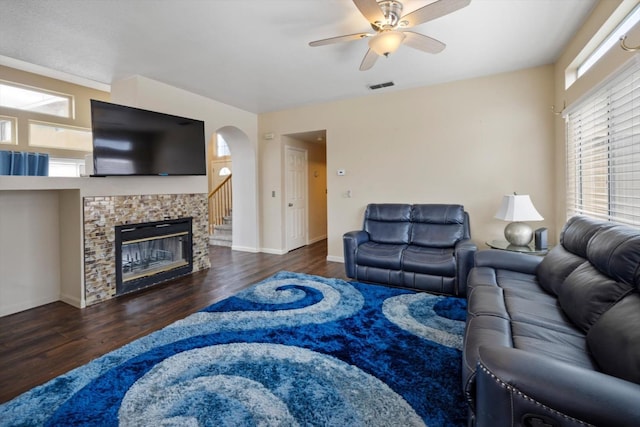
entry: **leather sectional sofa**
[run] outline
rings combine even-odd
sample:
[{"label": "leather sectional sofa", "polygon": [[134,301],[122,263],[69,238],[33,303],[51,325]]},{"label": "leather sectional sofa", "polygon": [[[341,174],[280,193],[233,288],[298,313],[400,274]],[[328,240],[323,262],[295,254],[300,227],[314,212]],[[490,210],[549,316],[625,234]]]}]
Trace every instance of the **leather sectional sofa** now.
[{"label": "leather sectional sofa", "polygon": [[468,277],[468,313],[463,354],[463,386],[470,405],[470,425],[498,427],[503,426],[640,426],[640,230],[578,216],[569,220],[563,228],[559,243],[544,258],[505,251],[485,250],[476,253],[475,264]]},{"label": "leather sectional sofa", "polygon": [[365,212],[363,229],[346,233],[343,237],[346,276],[359,281],[379,283],[435,293],[462,296],[466,296],[466,281],[468,273],[473,265],[473,256],[477,247],[470,239],[469,215],[461,205],[445,204],[369,204]]}]

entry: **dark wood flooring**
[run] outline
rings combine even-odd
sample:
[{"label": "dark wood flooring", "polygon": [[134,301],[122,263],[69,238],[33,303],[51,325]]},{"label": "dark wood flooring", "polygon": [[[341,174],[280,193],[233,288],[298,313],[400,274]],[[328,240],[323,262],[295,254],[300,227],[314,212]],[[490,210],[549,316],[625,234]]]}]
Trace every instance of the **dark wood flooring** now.
[{"label": "dark wood flooring", "polygon": [[0,318],[0,404],[32,388],[121,346],[227,297],[279,271],[284,270],[346,279],[343,264],[326,261],[328,243],[324,240],[283,255],[240,252],[221,247],[210,247],[212,268],[134,293],[116,298],[84,309],[78,309],[61,302],[57,302]]}]

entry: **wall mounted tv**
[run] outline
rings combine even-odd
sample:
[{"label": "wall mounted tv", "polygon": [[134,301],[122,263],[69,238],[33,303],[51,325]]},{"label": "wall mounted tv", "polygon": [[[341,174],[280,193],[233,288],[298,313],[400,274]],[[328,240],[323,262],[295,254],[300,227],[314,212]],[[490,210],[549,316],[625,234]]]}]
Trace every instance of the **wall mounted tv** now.
[{"label": "wall mounted tv", "polygon": [[93,139],[93,176],[178,175],[206,175],[205,140],[204,125],[203,121],[186,118],[125,106],[95,100],[91,100],[91,112]]}]

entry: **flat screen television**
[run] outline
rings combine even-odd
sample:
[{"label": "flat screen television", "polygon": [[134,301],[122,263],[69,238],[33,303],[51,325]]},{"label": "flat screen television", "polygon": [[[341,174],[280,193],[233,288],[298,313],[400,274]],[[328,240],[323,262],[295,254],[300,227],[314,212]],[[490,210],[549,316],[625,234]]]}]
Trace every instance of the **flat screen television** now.
[{"label": "flat screen television", "polygon": [[178,175],[206,175],[205,140],[204,121],[175,116],[91,99],[91,114],[93,138],[93,176]]}]

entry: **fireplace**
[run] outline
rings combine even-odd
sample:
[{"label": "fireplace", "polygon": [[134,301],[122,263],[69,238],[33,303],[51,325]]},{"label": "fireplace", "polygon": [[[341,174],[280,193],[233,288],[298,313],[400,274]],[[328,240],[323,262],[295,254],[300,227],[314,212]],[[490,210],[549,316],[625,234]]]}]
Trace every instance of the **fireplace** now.
[{"label": "fireplace", "polygon": [[191,273],[193,269],[192,242],[192,217],[145,223],[120,225],[115,227],[116,271],[116,295],[120,295],[150,286],[174,278]]}]

